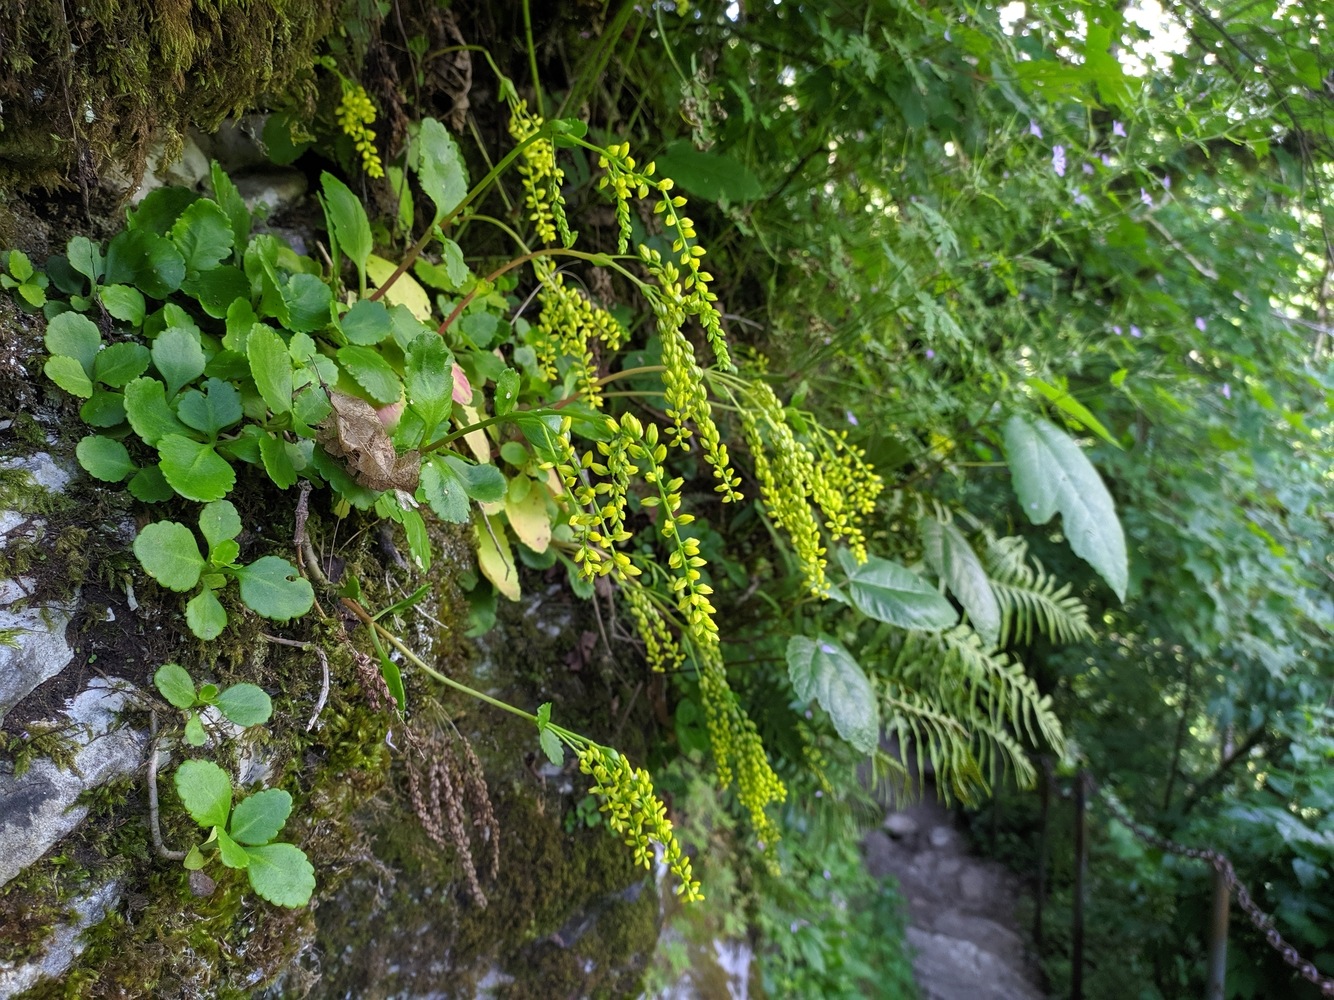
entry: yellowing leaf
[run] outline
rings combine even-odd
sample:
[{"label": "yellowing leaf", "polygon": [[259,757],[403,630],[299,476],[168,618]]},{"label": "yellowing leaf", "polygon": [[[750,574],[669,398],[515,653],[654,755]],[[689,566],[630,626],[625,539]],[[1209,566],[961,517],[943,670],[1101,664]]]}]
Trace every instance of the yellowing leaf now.
[{"label": "yellowing leaf", "polygon": [[536,552],[541,553],[546,551],[551,541],[551,524],[547,509],[547,491],[541,484],[534,482],[528,493],[521,501],[516,502],[507,494],[504,506],[510,525],[516,536],[524,545]]},{"label": "yellowing leaf", "polygon": [[[480,464],[489,464],[491,460],[491,445],[483,430],[474,430],[463,436],[477,460]],[[459,409],[462,414],[459,426],[469,426],[480,422],[483,418],[478,409],[474,407],[460,404]]]},{"label": "yellowing leaf", "polygon": [[520,597],[520,587],[517,568],[509,542],[504,533],[504,525],[499,520],[487,517],[484,522],[475,525],[479,569],[501,594],[511,601],[518,601]]},{"label": "yellowing leaf", "polygon": [[[431,312],[430,298],[418,282],[405,272],[397,278],[383,297],[390,305],[404,305],[418,319],[424,321],[430,319]],[[368,277],[377,287],[386,281],[397,268],[397,265],[372,253],[367,260],[366,269]]]}]

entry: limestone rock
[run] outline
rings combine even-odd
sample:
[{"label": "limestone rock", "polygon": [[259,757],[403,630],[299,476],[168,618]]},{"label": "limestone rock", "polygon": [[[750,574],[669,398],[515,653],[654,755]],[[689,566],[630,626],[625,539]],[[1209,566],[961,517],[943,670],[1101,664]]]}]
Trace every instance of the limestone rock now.
[{"label": "limestone rock", "polygon": [[52,760],[39,759],[19,778],[10,773],[0,773],[0,887],[37,860],[80,824],[87,813],[87,807],[76,804],[81,794],[136,769],[145,759],[148,738],[145,733],[116,725],[116,716],[136,694],[136,689],[127,682],[94,678],[85,690],[70,701],[64,713],[70,721],[69,734],[77,749],[73,770],[60,770]]},{"label": "limestone rock", "polygon": [[73,659],[73,652],[66,640],[65,634],[74,605],[54,604],[14,608],[30,591],[34,581],[24,578],[0,581],[0,632],[11,632],[14,644],[0,643],[0,723],[16,704],[43,682],[59,673]]},{"label": "limestone rock", "polygon": [[72,920],[53,929],[41,954],[28,961],[13,964],[0,961],[0,997],[15,996],[31,988],[42,979],[59,976],[65,972],[83,950],[82,931],[100,922],[119,899],[121,886],[118,881],[112,880],[71,903]]}]

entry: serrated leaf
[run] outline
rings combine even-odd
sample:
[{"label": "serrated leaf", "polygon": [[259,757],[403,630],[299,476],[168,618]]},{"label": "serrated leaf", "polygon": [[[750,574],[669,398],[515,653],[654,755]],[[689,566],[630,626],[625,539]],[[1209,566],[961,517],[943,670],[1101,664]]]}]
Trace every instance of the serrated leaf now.
[{"label": "serrated leaf", "polygon": [[379,405],[388,405],[399,401],[402,397],[402,386],[396,373],[380,353],[372,349],[356,345],[340,348],[337,353],[338,362],[353,380]]},{"label": "serrated leaf", "polygon": [[512,601],[519,601],[521,594],[517,567],[502,521],[486,517],[485,524],[480,523],[474,526],[478,564],[481,572],[503,596]]},{"label": "serrated leaf", "polygon": [[496,415],[506,415],[512,412],[518,400],[520,380],[518,372],[511,368],[506,368],[496,380],[496,387],[493,401]]},{"label": "serrated leaf", "polygon": [[213,436],[239,422],[243,416],[241,396],[236,387],[229,382],[210,377],[202,385],[202,389],[191,389],[183,393],[177,405],[179,419],[194,429]]},{"label": "serrated leaf", "polygon": [[215,268],[230,255],[235,240],[229,218],[219,205],[210,199],[202,198],[194,202],[180,214],[171,229],[171,237],[184,260],[187,272],[200,272]]},{"label": "serrated leaf", "polygon": [[187,718],[184,730],[185,741],[191,746],[202,747],[208,743],[208,737],[205,731],[200,717],[197,713],[193,713]]},{"label": "serrated leaf", "polygon": [[14,249],[8,253],[8,269],[10,274],[20,282],[24,282],[33,275],[34,269],[28,256],[20,250]]},{"label": "serrated leaf", "polygon": [[177,663],[166,663],[159,667],[154,676],[155,685],[166,700],[174,706],[183,710],[191,708],[195,703],[195,684],[189,673]]},{"label": "serrated leaf", "polygon": [[432,333],[423,333],[410,343],[406,358],[405,377],[408,402],[419,416],[428,435],[452,412],[453,402],[452,354],[447,348],[442,337]]},{"label": "serrated leaf", "polygon": [[847,594],[853,605],[869,617],[903,628],[931,631],[939,631],[957,624],[958,615],[953,606],[931,585],[916,574],[899,564],[874,556],[869,557],[866,563],[859,565],[844,551],[840,551],[840,559],[848,575]]},{"label": "serrated leaf", "polygon": [[44,372],[48,378],[66,392],[79,398],[88,399],[94,394],[93,383],[78,360],[72,357],[62,355],[49,358],[44,364]]},{"label": "serrated leaf", "polygon": [[214,703],[220,712],[233,723],[244,728],[266,723],[272,715],[272,704],[269,695],[256,685],[249,683],[241,683],[232,685],[221,692]]},{"label": "serrated leaf", "polygon": [[447,277],[455,291],[460,290],[472,274],[465,261],[462,250],[456,242],[447,238],[441,238],[441,262]]},{"label": "serrated leaf", "polygon": [[153,342],[151,353],[154,366],[162,375],[166,384],[166,396],[172,398],[180,388],[203,374],[206,363],[197,332],[183,327],[170,327],[162,332]]},{"label": "serrated leaf", "polygon": [[1001,611],[984,567],[967,540],[954,524],[928,517],[922,526],[926,562],[943,581],[963,606],[974,629],[990,647],[1000,639]]},{"label": "serrated leaf", "polygon": [[879,713],[874,690],[864,671],[845,647],[833,640],[822,636],[814,640],[803,635],[790,638],[786,654],[790,679],[799,698],[803,701],[816,700],[826,710],[840,735],[859,751],[872,754],[879,746]]},{"label": "serrated leaf", "polygon": [[308,333],[321,330],[329,324],[332,293],[328,285],[315,275],[300,273],[293,275],[281,289],[281,295],[287,307],[288,315],[284,324],[290,330],[301,333]]},{"label": "serrated leaf", "polygon": [[251,372],[261,396],[270,409],[276,414],[289,412],[292,406],[293,378],[293,364],[287,345],[279,335],[266,325],[256,323],[247,337],[246,350]]},{"label": "serrated leaf", "polygon": [[360,299],[342,316],[339,326],[350,344],[369,347],[378,344],[392,333],[392,325],[388,310],[382,302],[368,299]]},{"label": "serrated leaf", "polygon": [[440,122],[432,118],[427,118],[422,121],[416,144],[418,178],[423,190],[436,206],[434,221],[438,222],[464,199],[468,192],[467,170],[458,146]]},{"label": "serrated leaf", "polygon": [[306,614],[313,606],[314,594],[310,583],[299,575],[297,568],[286,560],[275,556],[267,556],[234,571],[240,585],[241,597],[245,604],[264,617],[279,621],[286,621]]},{"label": "serrated leaf", "polygon": [[321,174],[322,187],[334,236],[342,250],[354,264],[360,274],[364,274],[367,260],[373,248],[372,236],[366,212],[360,201],[343,182],[327,172]]},{"label": "serrated leaf", "polygon": [[255,793],[238,803],[233,810],[229,830],[230,836],[240,844],[255,846],[267,844],[281,831],[291,813],[292,799],[289,793],[280,789],[266,789]]},{"label": "serrated leaf", "polygon": [[200,197],[196,192],[181,187],[163,187],[150,192],[127,217],[127,226],[131,229],[145,229],[160,235],[168,232],[175,221],[188,206]]},{"label": "serrated leaf", "polygon": [[64,312],[49,321],[44,338],[45,347],[52,356],[63,356],[76,359],[85,374],[92,377],[95,361],[101,346],[101,336],[97,327],[86,317],[75,312]]},{"label": "serrated leaf", "polygon": [[215,832],[215,838],[219,851],[219,856],[225,866],[235,869],[241,869],[248,868],[250,861],[249,854],[219,827]]},{"label": "serrated leaf", "polygon": [[225,629],[228,619],[227,613],[212,589],[205,587],[186,604],[186,621],[192,633],[204,641],[210,641],[218,637]]},{"label": "serrated leaf", "polygon": [[104,273],[104,259],[98,245],[86,237],[80,235],[72,238],[67,243],[66,256],[72,269],[88,278],[92,285],[97,285]]},{"label": "serrated leaf", "polygon": [[132,381],[125,386],[124,403],[127,419],[137,435],[150,445],[155,445],[165,436],[171,434],[186,434],[187,428],[177,418],[167,402],[163,383],[154,378],[142,377]]},{"label": "serrated leaf", "polygon": [[[186,275],[186,265],[184,259],[171,240],[155,234],[140,230],[129,234],[126,250],[128,268],[134,284],[146,294],[154,299],[165,299],[179,288]],[[119,271],[116,278],[123,280]],[[109,252],[108,263],[112,259]]]},{"label": "serrated leaf", "polygon": [[1012,472],[1015,492],[1022,509],[1033,525],[1044,524],[1058,511],[1063,515],[1063,529],[1072,550],[1092,566],[1123,601],[1129,573],[1124,536],[1113,501],[1092,463],[1073,439],[1046,420],[1015,415],[1008,420],[1004,430],[1007,459]]},{"label": "serrated leaf", "polygon": [[435,514],[444,521],[452,523],[462,523],[468,521],[470,514],[470,500],[464,483],[440,456],[432,456],[423,464],[419,492]]},{"label": "serrated leaf", "polygon": [[114,389],[122,387],[145,372],[150,362],[149,350],[137,343],[124,342],[110,345],[97,353],[93,367],[93,378]]},{"label": "serrated leaf", "polygon": [[549,728],[542,728],[539,733],[539,744],[550,762],[558,767],[564,765],[564,745],[557,735]]},{"label": "serrated leaf", "polygon": [[176,495],[161,473],[161,471],[156,465],[141,467],[126,485],[132,495],[141,502],[150,503],[162,502]]},{"label": "serrated leaf", "polygon": [[314,871],[305,854],[293,844],[279,843],[245,848],[250,860],[247,872],[252,886],[258,895],[272,903],[291,908],[308,905],[315,886]]},{"label": "serrated leaf", "polygon": [[546,728],[550,723],[553,705],[550,701],[540,705],[536,714],[537,724],[539,730]]},{"label": "serrated leaf", "polygon": [[[208,561],[215,567],[229,567],[234,565],[239,556],[240,548],[239,544],[233,540],[223,540],[211,546],[208,556]],[[223,586],[222,582],[218,582],[217,586]],[[205,584],[210,583],[206,577]]]},{"label": "serrated leaf", "polygon": [[119,441],[100,435],[89,435],[80,440],[76,447],[76,455],[81,467],[95,478],[105,482],[119,483],[137,469],[124,445]]},{"label": "serrated leaf", "polygon": [[160,458],[159,466],[168,483],[184,498],[201,502],[208,502],[221,499],[235,486],[235,473],[230,464],[210,446],[177,434],[167,434],[157,442]]},{"label": "serrated leaf", "polygon": [[251,222],[250,213],[236,187],[217,161],[212,161],[210,173],[215,199],[227,216],[233,235],[235,246],[243,249],[249,237]]},{"label": "serrated leaf", "polygon": [[506,491],[506,482],[502,473],[492,464],[479,465],[471,464],[454,455],[445,455],[444,460],[463,483],[469,496],[480,503],[498,503],[504,498]]},{"label": "serrated leaf", "polygon": [[177,592],[189,591],[197,584],[206,562],[199,551],[195,537],[188,527],[178,522],[160,521],[145,526],[139,533],[133,545],[134,551],[145,571],[164,587]]},{"label": "serrated leaf", "polygon": [[109,314],[116,318],[137,327],[143,323],[146,312],[145,300],[141,292],[132,286],[117,284],[103,287],[99,291],[99,297]]},{"label": "serrated leaf", "polygon": [[232,786],[231,779],[223,769],[212,761],[200,760],[185,760],[177,769],[173,778],[177,792],[184,806],[196,823],[205,828],[225,826],[231,806]]},{"label": "serrated leaf", "polygon": [[106,428],[113,427],[125,421],[124,399],[123,394],[94,388],[93,394],[80,408],[80,417],[91,426]]}]

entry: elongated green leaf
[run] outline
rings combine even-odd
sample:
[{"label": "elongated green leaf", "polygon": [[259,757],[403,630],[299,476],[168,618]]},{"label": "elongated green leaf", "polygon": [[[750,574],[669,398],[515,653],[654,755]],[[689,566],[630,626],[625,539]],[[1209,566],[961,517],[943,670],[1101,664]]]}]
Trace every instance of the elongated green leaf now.
[{"label": "elongated green leaf", "polygon": [[160,456],[159,467],[167,481],[182,497],[202,502],[221,500],[235,485],[235,473],[230,464],[210,446],[178,434],[170,434],[161,438],[157,445]]},{"label": "elongated green leaf", "polygon": [[233,572],[239,581],[242,600],[251,608],[263,616],[273,620],[286,621],[305,614],[313,607],[314,595],[310,583],[299,575],[297,568],[286,560],[275,556],[266,556]]},{"label": "elongated green leaf", "polygon": [[440,122],[432,118],[427,118],[422,121],[416,144],[418,175],[423,190],[436,206],[435,221],[439,221],[466,197],[468,190],[467,170],[458,146]]},{"label": "elongated green leaf", "polygon": [[314,871],[305,854],[295,846],[284,842],[244,848],[251,861],[247,870],[250,882],[257,894],[271,903],[291,908],[308,905],[315,886]]},{"label": "elongated green leaf", "polygon": [[357,346],[340,348],[337,355],[339,363],[376,404],[385,405],[397,402],[402,396],[402,386],[396,373],[380,353],[369,348]]},{"label": "elongated green leaf", "polygon": [[270,409],[276,414],[290,412],[292,405],[293,377],[293,364],[287,345],[278,334],[266,325],[257,324],[251,329],[246,342],[246,350],[251,372],[261,396]]},{"label": "elongated green leaf", "polygon": [[285,824],[292,808],[292,800],[289,793],[280,789],[266,789],[255,793],[238,803],[233,811],[229,829],[230,836],[240,844],[257,846],[269,843],[280,831]]},{"label": "elongated green leaf", "polygon": [[143,567],[159,584],[173,591],[182,592],[190,590],[197,584],[206,562],[199,551],[195,537],[188,527],[178,522],[160,521],[145,526],[139,533],[133,545],[134,552]]},{"label": "elongated green leaf", "polygon": [[496,415],[506,415],[513,411],[518,399],[520,380],[518,372],[511,368],[507,368],[496,378],[496,388],[494,396],[494,406]]},{"label": "elongated green leaf", "polygon": [[452,370],[453,358],[442,337],[432,333],[423,333],[409,344],[405,374],[406,385],[409,403],[421,418],[428,435],[451,413],[453,405],[453,379]]},{"label": "elongated green leaf", "polygon": [[1108,443],[1120,450],[1121,446],[1096,417],[1066,390],[1054,386],[1037,377],[1026,378],[1026,384],[1038,391],[1041,395],[1072,418],[1080,425],[1095,433]]},{"label": "elongated green leaf", "polygon": [[183,710],[191,708],[195,703],[195,685],[189,673],[178,664],[168,663],[160,666],[154,675],[154,682],[161,694],[174,706]]},{"label": "elongated green leaf", "polygon": [[250,862],[249,854],[239,845],[220,827],[216,830],[216,841],[219,851],[219,857],[227,867],[235,869],[243,869],[248,867]]},{"label": "elongated green leaf", "polygon": [[1093,465],[1073,438],[1046,420],[1015,415],[1005,425],[1006,452],[1020,506],[1033,524],[1045,524],[1058,510],[1063,516],[1063,530],[1073,551],[1091,565],[1123,601],[1128,580],[1128,562],[1123,532],[1111,497]]},{"label": "elongated green leaf", "polygon": [[321,176],[321,182],[334,236],[342,250],[354,264],[360,274],[364,275],[366,262],[373,248],[372,236],[366,212],[360,201],[344,183],[325,171]]},{"label": "elongated green leaf", "polygon": [[903,628],[931,631],[940,631],[957,623],[959,617],[953,606],[931,585],[911,571],[896,563],[877,557],[869,557],[866,563],[859,565],[845,552],[840,551],[840,561],[848,574],[847,594],[853,605],[869,617]]},{"label": "elongated green leaf", "polygon": [[249,683],[240,683],[231,686],[221,692],[214,703],[220,712],[233,723],[244,728],[267,723],[272,714],[272,704],[269,695],[256,685]]},{"label": "elongated green leaf", "polygon": [[542,728],[539,733],[539,743],[544,753],[553,765],[562,766],[564,762],[564,746],[559,737],[550,728]]},{"label": "elongated green leaf", "polygon": [[864,753],[874,752],[879,746],[879,712],[874,690],[864,671],[847,649],[832,639],[822,636],[814,640],[803,635],[790,638],[786,654],[791,682],[799,698],[804,701],[817,700],[829,715],[840,735],[855,748]]},{"label": "elongated green leaf", "polygon": [[287,489],[296,484],[297,472],[285,441],[271,434],[258,438],[258,443],[262,462],[271,480],[282,489]]},{"label": "elongated green leaf", "polygon": [[922,526],[925,557],[929,566],[946,584],[965,609],[974,629],[988,645],[995,645],[999,638],[1001,619],[1001,610],[984,567],[966,539],[954,524],[927,517]]},{"label": "elongated green leaf", "polygon": [[215,762],[203,760],[185,760],[178,768],[174,775],[174,784],[183,804],[197,824],[205,828],[225,826],[231,805],[232,783],[227,773]]}]

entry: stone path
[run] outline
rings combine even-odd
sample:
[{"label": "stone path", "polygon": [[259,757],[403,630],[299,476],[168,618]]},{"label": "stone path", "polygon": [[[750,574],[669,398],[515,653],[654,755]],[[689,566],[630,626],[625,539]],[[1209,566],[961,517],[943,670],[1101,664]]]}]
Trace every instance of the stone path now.
[{"label": "stone path", "polygon": [[907,939],[922,1000],[1044,1000],[1037,973],[1028,958],[1027,935],[1014,918],[1014,903],[1022,891],[1014,875],[997,863],[972,857],[951,813],[928,790],[921,801],[890,812],[880,829],[869,832],[862,843],[869,871],[877,877],[895,876],[907,904]]}]

